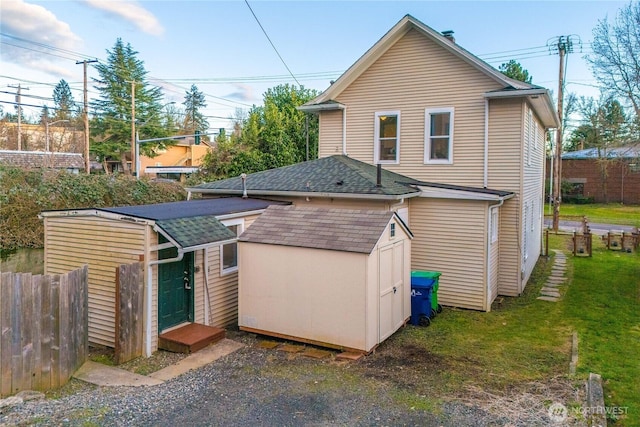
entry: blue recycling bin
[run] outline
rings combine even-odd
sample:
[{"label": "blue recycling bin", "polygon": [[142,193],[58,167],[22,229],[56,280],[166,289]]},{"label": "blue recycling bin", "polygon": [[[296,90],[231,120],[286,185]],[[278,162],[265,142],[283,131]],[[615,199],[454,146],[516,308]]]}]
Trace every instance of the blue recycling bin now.
[{"label": "blue recycling bin", "polygon": [[434,282],[431,278],[412,276],[411,279],[411,324],[418,326],[429,326],[432,312],[432,302],[431,300]]}]

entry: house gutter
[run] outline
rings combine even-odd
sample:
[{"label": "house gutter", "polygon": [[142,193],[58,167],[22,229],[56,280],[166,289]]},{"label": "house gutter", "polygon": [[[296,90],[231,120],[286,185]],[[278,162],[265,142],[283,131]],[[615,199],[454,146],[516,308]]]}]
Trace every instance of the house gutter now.
[{"label": "house gutter", "polygon": [[[489,216],[488,220],[489,226],[487,232],[487,239],[486,258],[487,262],[486,275],[486,310],[488,313],[491,309],[490,297],[491,297],[490,291],[491,269],[491,259],[490,255],[491,243],[491,225],[492,211],[501,207],[504,203],[504,199],[502,199],[497,203],[489,206]],[[498,236],[498,244],[500,238]]]},{"label": "house gutter", "polygon": [[[395,195],[375,194],[332,193],[318,192],[290,191],[275,191],[248,190],[252,192],[252,196],[273,196],[292,197],[327,198],[350,199],[385,200],[400,200],[404,198],[409,198],[419,196],[421,192],[408,193]],[[243,190],[211,189],[196,189],[192,188],[188,190],[195,193],[208,194],[241,195]]]}]

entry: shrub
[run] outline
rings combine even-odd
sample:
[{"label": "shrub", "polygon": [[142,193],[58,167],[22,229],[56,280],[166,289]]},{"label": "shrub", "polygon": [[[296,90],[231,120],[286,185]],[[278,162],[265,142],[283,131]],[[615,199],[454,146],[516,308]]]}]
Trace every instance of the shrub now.
[{"label": "shrub", "polygon": [[24,170],[17,168],[0,166],[0,249],[10,249],[21,247],[42,247],[44,236],[43,222],[37,218],[39,213],[46,210],[56,210],[149,204],[183,200],[187,197],[185,190],[178,183],[156,182],[145,179],[137,180],[131,176],[119,175],[95,175],[73,174],[62,171],[44,170]]}]

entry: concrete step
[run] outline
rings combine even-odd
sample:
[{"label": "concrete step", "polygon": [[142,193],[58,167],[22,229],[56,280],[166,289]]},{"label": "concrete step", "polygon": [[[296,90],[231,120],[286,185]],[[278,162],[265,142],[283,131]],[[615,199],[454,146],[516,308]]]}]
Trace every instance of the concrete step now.
[{"label": "concrete step", "polygon": [[558,302],[560,298],[554,297],[541,296],[536,299],[546,301],[553,302]]}]

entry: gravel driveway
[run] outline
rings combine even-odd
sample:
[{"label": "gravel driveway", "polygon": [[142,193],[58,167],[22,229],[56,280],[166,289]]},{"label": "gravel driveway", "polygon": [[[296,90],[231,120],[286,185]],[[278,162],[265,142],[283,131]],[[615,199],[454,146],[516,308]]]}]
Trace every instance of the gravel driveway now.
[{"label": "gravel driveway", "polygon": [[[382,350],[357,362],[339,362],[332,358],[318,360],[275,350],[256,348],[256,337],[239,334],[232,339],[244,341],[247,346],[202,368],[194,370],[158,386],[133,388],[100,388],[72,379],[77,392],[61,398],[26,402],[0,415],[0,425],[139,426],[326,426],[330,425],[361,426],[440,426],[533,425],[532,419],[510,420],[497,414],[490,414],[473,405],[451,402],[426,410],[411,402],[427,401],[426,396],[417,394],[406,381],[408,371],[398,377],[406,380],[398,381],[389,373],[402,368]],[[381,369],[377,362],[389,365],[389,369]],[[412,365],[408,363],[404,367],[410,369]]]}]

